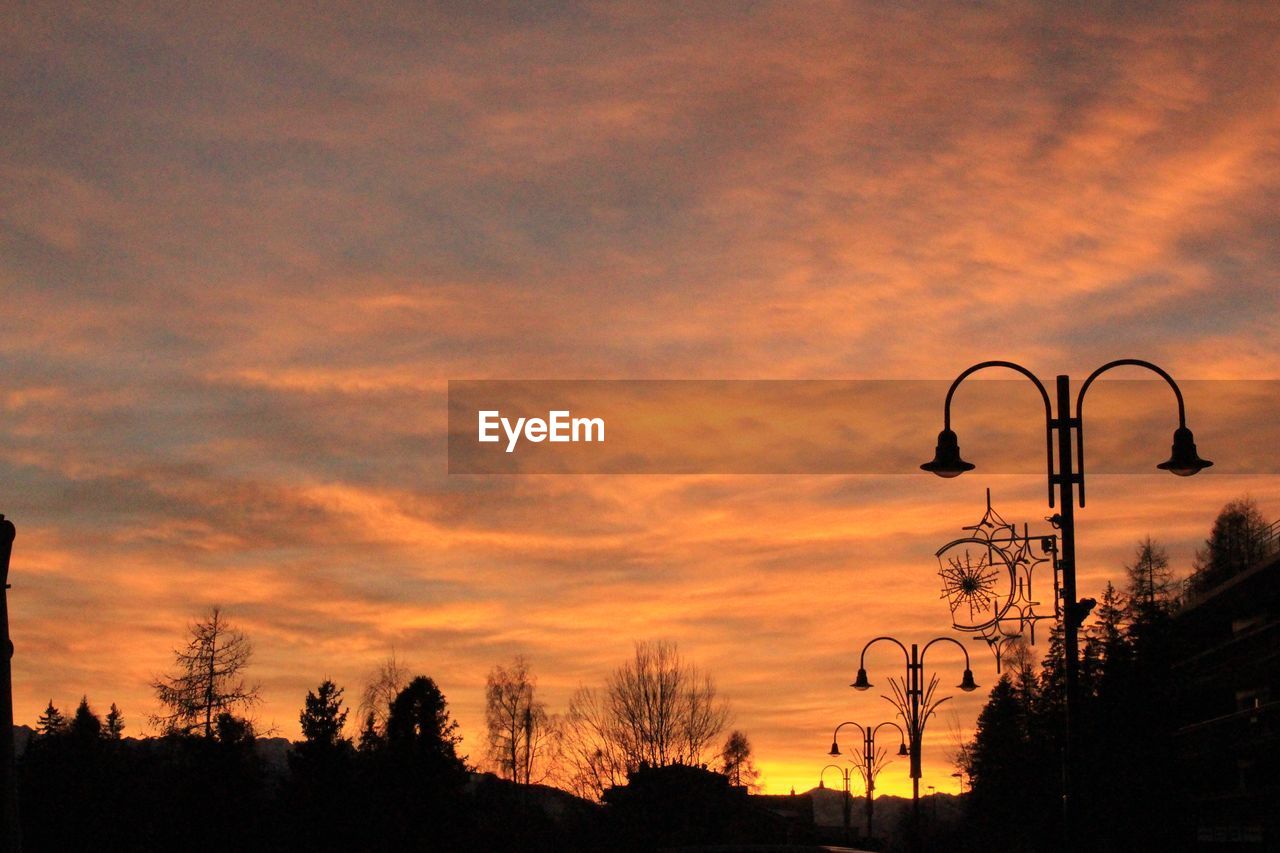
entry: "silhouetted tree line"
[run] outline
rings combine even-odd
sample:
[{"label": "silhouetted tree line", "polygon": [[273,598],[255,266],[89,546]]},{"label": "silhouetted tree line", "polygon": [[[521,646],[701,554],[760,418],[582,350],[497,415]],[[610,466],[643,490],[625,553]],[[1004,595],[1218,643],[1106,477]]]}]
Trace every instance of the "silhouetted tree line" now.
[{"label": "silhouetted tree line", "polygon": [[[20,804],[27,850],[358,850],[559,851],[610,849],[643,850],[647,839],[680,842],[689,822],[673,822],[669,802],[656,794],[622,799],[606,809],[536,782],[554,776],[572,786],[580,768],[571,760],[588,748],[535,698],[535,681],[524,658],[493,668],[487,684],[488,761],[503,778],[470,772],[445,696],[431,678],[411,672],[394,654],[376,671],[357,706],[363,720],[352,726],[343,688],[327,679],[306,694],[299,717],[302,739],[285,750],[283,739],[262,740],[251,717],[259,691],[243,677],[253,651],[248,639],[217,609],[188,627],[188,642],[175,650],[172,670],[152,680],[160,711],[150,718],[162,735],[144,739],[124,738],[125,722],[116,705],[101,719],[84,698],[69,721],[50,701],[20,761]],[[748,810],[743,788],[756,778],[748,739],[735,731],[724,748],[722,774],[688,763],[723,726],[728,714],[709,679],[679,658],[673,645],[641,643],[633,660],[615,672],[610,693],[619,710],[599,716],[589,745],[618,750],[648,748],[662,761],[638,761],[634,769],[685,764],[690,773],[655,777],[679,783],[671,798],[711,798],[704,808]],[[611,746],[608,738],[625,727],[625,746]],[[701,823],[698,838],[719,832]]]},{"label": "silhouetted tree line", "polygon": [[[1185,850],[1193,839],[1173,736],[1178,723],[1178,687],[1172,670],[1186,641],[1174,617],[1182,596],[1206,589],[1249,567],[1263,556],[1261,536],[1266,527],[1256,507],[1248,499],[1231,502],[1221,511],[1186,583],[1175,581],[1165,551],[1149,538],[1138,544],[1121,591],[1109,583],[1082,638],[1080,672],[1081,704],[1072,721],[1078,733],[1080,752],[1073,793],[1083,820],[1077,822],[1075,847],[1081,851]],[[1065,680],[1061,633],[1055,631],[1039,668],[1025,647],[994,686],[977,722],[974,740],[961,751],[958,762],[971,783],[966,824],[954,843],[963,850],[1050,851],[1061,849],[1061,785]]]},{"label": "silhouetted tree line", "polygon": [[368,730],[356,744],[343,733],[348,712],[342,705],[343,690],[328,679],[307,694],[300,717],[303,739],[288,752],[286,768],[272,768],[256,748],[253,723],[224,711],[207,728],[138,740],[121,738],[123,723],[117,712],[108,725],[83,702],[69,721],[50,703],[20,761],[20,796],[25,844],[29,850],[183,850],[187,851],[268,850],[584,850],[590,828],[551,820],[522,800],[518,786],[503,783],[488,791],[468,774],[444,695],[428,676],[412,678],[390,703],[384,727]]}]

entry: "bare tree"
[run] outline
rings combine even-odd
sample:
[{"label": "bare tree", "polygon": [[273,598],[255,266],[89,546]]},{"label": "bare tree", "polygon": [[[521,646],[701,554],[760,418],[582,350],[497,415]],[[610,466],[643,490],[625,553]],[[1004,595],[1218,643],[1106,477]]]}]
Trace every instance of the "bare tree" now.
[{"label": "bare tree", "polygon": [[366,729],[380,735],[385,733],[391,704],[410,681],[410,668],[398,659],[394,650],[370,677],[368,682],[361,695],[361,700],[357,709],[357,716],[365,721]]},{"label": "bare tree", "polygon": [[947,728],[948,748],[945,755],[950,765],[956,769],[952,776],[959,780],[960,793],[963,793],[964,784],[969,772],[972,762],[971,754],[972,742],[965,729],[957,712],[951,711],[947,716]]},{"label": "bare tree", "polygon": [[611,674],[602,692],[582,687],[574,694],[562,728],[561,755],[568,777],[567,784],[580,795],[598,797],[607,787],[621,783],[642,764],[656,767],[673,764],[702,765],[729,721],[728,705],[718,694],[712,679],[680,656],[674,642],[638,642],[632,659]]},{"label": "bare tree", "polygon": [[486,711],[487,749],[489,758],[503,776],[521,785],[544,781],[549,774],[552,753],[551,720],[543,703],[535,699],[536,678],[531,675],[527,660],[522,656],[515,656],[510,667],[496,665],[489,673],[486,682]]},{"label": "bare tree", "polygon": [[247,685],[242,674],[251,657],[252,647],[245,635],[231,626],[215,606],[206,618],[189,626],[190,638],[185,646],[174,651],[175,668],[172,674],[159,677],[151,683],[163,710],[150,720],[167,734],[187,734],[202,728],[205,737],[214,737],[219,715],[250,710],[259,700],[258,685]]},{"label": "bare tree", "polygon": [[712,679],[681,658],[675,643],[660,641],[655,643],[637,642],[633,659],[614,671],[607,684],[606,704],[616,738],[629,767],[638,766],[642,761],[654,767],[675,764],[699,764],[727,724],[729,716],[727,704],[719,697]]},{"label": "bare tree", "polygon": [[556,750],[560,784],[578,796],[588,799],[599,799],[606,789],[626,783],[627,763],[612,733],[614,727],[605,707],[601,691],[581,686],[570,699],[567,712],[557,731]]}]

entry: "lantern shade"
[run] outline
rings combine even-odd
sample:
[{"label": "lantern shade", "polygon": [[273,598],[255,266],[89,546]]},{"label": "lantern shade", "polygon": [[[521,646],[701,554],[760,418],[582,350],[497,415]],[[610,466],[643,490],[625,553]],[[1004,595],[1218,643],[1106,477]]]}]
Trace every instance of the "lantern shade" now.
[{"label": "lantern shade", "polygon": [[945,429],[939,433],[934,459],[923,464],[919,468],[944,478],[953,478],[967,471],[973,470],[975,466],[961,458],[956,433],[949,429]]},{"label": "lantern shade", "polygon": [[838,745],[837,741],[833,740],[829,754],[830,756],[835,757],[839,756],[841,754]]},{"label": "lantern shade", "polygon": [[978,686],[975,681],[971,669],[967,668],[963,672],[962,682],[957,686],[962,690],[966,692],[973,692]]},{"label": "lantern shade", "polygon": [[858,690],[867,690],[872,686],[868,680],[865,668],[859,668],[855,681],[850,686]]},{"label": "lantern shade", "polygon": [[1174,433],[1170,459],[1157,465],[1157,469],[1166,470],[1178,476],[1191,476],[1203,469],[1212,466],[1213,462],[1199,458],[1192,431],[1185,427],[1179,427]]}]

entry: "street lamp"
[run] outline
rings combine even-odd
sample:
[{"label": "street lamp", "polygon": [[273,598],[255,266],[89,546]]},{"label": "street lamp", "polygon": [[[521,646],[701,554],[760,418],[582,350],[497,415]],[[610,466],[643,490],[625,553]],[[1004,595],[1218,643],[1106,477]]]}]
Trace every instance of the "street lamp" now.
[{"label": "street lamp", "polygon": [[[857,726],[863,736],[863,765],[860,769],[864,779],[865,795],[866,837],[871,838],[873,827],[873,809],[875,780],[884,756],[883,752],[878,753],[875,744],[875,736],[881,727],[890,726],[898,730],[900,737],[900,744],[897,755],[901,757],[909,756],[905,732],[896,722],[885,721],[870,729],[852,721],[846,721],[837,726],[833,734],[830,756],[837,757],[841,754],[837,738],[839,729],[847,725]],[[846,809],[845,821],[846,833],[848,829],[848,810]]]},{"label": "street lamp", "polygon": [[[1155,467],[1182,476],[1190,476],[1214,464],[1199,457],[1192,432],[1186,427],[1184,401],[1179,387],[1168,373],[1150,362],[1134,359],[1117,359],[1098,368],[1081,384],[1072,415],[1069,376],[1056,376],[1056,418],[1046,388],[1034,374],[1016,363],[1005,361],[986,361],[973,365],[958,375],[948,390],[944,405],[944,427],[938,438],[934,459],[920,466],[924,470],[949,479],[976,467],[961,458],[956,434],[951,428],[951,402],[958,385],[973,373],[991,367],[1009,368],[1027,377],[1037,388],[1044,404],[1048,476],[1048,501],[1051,508],[1055,505],[1054,485],[1058,487],[1059,514],[1051,519],[1061,531],[1062,546],[1058,561],[1061,577],[1065,674],[1065,748],[1063,775],[1063,815],[1067,849],[1072,849],[1072,787],[1076,750],[1072,720],[1073,707],[1078,702],[1078,631],[1095,603],[1092,599],[1076,600],[1074,507],[1075,487],[1079,485],[1079,507],[1085,507],[1083,417],[1083,399],[1089,387],[1102,373],[1120,366],[1138,366],[1154,372],[1168,383],[1177,399],[1178,425],[1174,432],[1170,458]],[[1056,467],[1054,455],[1055,431],[1057,452]],[[1075,454],[1071,451],[1074,434]]]},{"label": "street lamp", "polygon": [[971,669],[969,656],[964,646],[952,637],[941,636],[928,641],[922,649],[913,643],[909,651],[898,639],[888,636],[880,636],[871,640],[863,647],[856,679],[850,686],[858,690],[866,690],[871,687],[865,666],[865,654],[876,642],[889,641],[901,649],[906,660],[906,674],[900,692],[894,684],[895,698],[884,697],[897,706],[905,722],[910,760],[910,775],[913,787],[913,819],[918,829],[919,821],[919,781],[921,777],[921,751],[923,732],[928,719],[937,707],[951,697],[946,697],[935,702],[931,698],[939,680],[934,675],[927,687],[923,684],[924,657],[930,647],[939,642],[948,642],[957,646],[964,654],[965,665],[959,689],[969,693],[977,688]]},{"label": "street lamp", "polygon": [[851,795],[851,775],[854,769],[853,767],[846,768],[835,764],[828,764],[820,770],[819,789],[825,788],[823,778],[827,769],[835,768],[841,774],[843,783],[843,795],[842,805],[843,823],[846,843],[848,840],[850,825]]}]

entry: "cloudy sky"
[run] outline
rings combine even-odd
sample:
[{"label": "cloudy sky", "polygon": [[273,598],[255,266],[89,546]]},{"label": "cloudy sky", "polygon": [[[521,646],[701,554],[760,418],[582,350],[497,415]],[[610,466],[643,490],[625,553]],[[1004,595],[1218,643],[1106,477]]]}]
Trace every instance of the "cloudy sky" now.
[{"label": "cloudy sky", "polygon": [[[753,743],[770,792],[813,786],[835,723],[888,718],[883,700],[849,690],[859,647],[881,632],[921,641],[948,629],[932,552],[980,515],[987,486],[1005,517],[1035,521],[1046,515],[1043,476],[611,476],[449,476],[445,462],[448,379],[948,379],[976,360],[1011,358],[1047,378],[1127,356],[1154,360],[1180,379],[1280,379],[1280,15],[1271,3],[1090,4],[1085,10],[1048,3],[445,3],[282,5],[231,2],[204,9],[148,3],[14,6],[0,25],[0,509],[18,524],[10,590],[17,720],[31,723],[46,704],[119,703],[135,735],[155,708],[149,685],[192,618],[218,603],[253,639],[263,725],[295,737],[303,694],[328,675],[354,693],[390,650],[442,684],[474,758],[480,756],[484,673],[517,652],[528,655],[553,712],[579,684],[599,684],[640,639],[669,638],[715,677]],[[1083,595],[1116,578],[1139,537],[1156,536],[1183,572],[1223,501],[1249,492],[1270,519],[1280,515],[1280,481],[1213,470],[1200,477],[1096,476],[1078,520]],[[926,742],[926,783],[951,791],[948,726],[971,728],[981,694],[954,699]],[[1040,416],[1032,391],[1014,416],[1035,440]],[[907,791],[905,761],[881,777],[883,792]],[[1165,458],[1165,431],[1130,437]],[[993,661],[975,645],[978,681],[994,681]],[[1230,464],[1232,448],[1202,446],[1203,455]],[[939,649],[945,684],[960,663]]]}]

